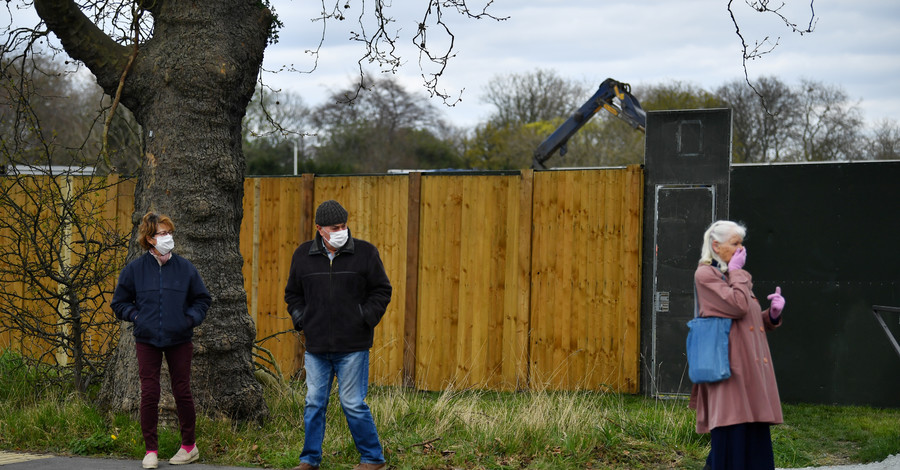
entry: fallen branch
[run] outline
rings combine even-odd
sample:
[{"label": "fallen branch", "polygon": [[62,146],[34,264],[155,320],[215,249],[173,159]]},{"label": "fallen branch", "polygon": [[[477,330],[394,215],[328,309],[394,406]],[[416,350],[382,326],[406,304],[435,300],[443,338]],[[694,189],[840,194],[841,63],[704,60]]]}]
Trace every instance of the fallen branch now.
[{"label": "fallen branch", "polygon": [[429,440],[414,444],[410,446],[413,447],[419,446],[424,447],[433,443],[437,441],[441,440],[441,437],[437,437]]}]

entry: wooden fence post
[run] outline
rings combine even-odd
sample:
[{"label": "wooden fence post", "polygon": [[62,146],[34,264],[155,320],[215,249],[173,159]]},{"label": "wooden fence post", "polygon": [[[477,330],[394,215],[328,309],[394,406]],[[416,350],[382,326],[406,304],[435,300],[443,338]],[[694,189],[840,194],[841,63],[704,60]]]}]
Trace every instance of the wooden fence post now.
[{"label": "wooden fence post", "polygon": [[403,369],[403,386],[411,388],[415,386],[416,358],[418,279],[419,227],[421,176],[420,172],[409,173],[408,192],[407,256],[406,279],[406,286],[404,334]]}]

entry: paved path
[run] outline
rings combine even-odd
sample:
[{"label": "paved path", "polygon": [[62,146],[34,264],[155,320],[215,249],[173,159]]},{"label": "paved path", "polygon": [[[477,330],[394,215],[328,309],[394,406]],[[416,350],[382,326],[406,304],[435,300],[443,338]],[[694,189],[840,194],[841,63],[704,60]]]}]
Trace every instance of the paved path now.
[{"label": "paved path", "polygon": [[822,467],[806,467],[802,469],[792,469],[795,470],[865,470],[900,470],[900,454],[895,454],[880,462],[865,464],[858,464]]},{"label": "paved path", "polygon": [[[64,457],[49,455],[14,453],[0,451],[0,470],[141,470],[141,462],[137,460],[104,459],[75,457]],[[900,469],[900,454],[889,457],[882,462],[867,464],[834,466],[799,469],[792,470],[896,470]],[[184,470],[245,470],[249,467],[216,466],[200,463],[195,463],[184,467]],[[175,470],[181,468],[160,460],[159,469]]]},{"label": "paved path", "polygon": [[[6,452],[0,451],[0,470],[142,470],[141,460],[127,460],[77,457],[64,457],[52,455],[17,453]],[[248,467],[240,467],[218,466],[199,463],[195,463],[185,466],[174,466],[161,459],[158,468],[163,470],[167,469],[174,470],[182,468],[186,470],[246,470]]]}]

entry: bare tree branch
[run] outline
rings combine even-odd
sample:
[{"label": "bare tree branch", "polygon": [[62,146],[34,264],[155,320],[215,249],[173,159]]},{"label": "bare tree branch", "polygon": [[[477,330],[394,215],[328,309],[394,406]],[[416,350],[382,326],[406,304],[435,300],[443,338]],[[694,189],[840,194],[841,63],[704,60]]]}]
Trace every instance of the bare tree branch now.
[{"label": "bare tree branch", "polygon": [[[475,20],[488,19],[503,21],[509,18],[495,16],[487,12],[495,0],[489,0],[480,11],[470,9],[466,0],[428,0],[422,19],[416,25],[416,32],[410,40],[419,52],[418,66],[422,71],[423,84],[430,95],[441,97],[446,105],[451,106],[460,101],[460,97],[452,98],[448,92],[440,90],[439,80],[445,71],[449,61],[455,56],[455,36],[445,16],[445,10],[453,10],[461,17]],[[400,32],[402,28],[388,10],[393,6],[391,0],[356,0],[358,4],[355,27],[351,30],[349,40],[363,44],[364,53],[358,61],[359,80],[354,93],[345,97],[350,100],[356,99],[360,90],[364,89],[367,83],[365,69],[375,63],[383,73],[395,73],[404,63],[399,51]],[[311,73],[317,68],[329,21],[346,21],[353,6],[350,0],[335,0],[333,4],[322,0],[320,15],[312,20],[322,23],[322,33],[316,48],[304,51],[315,59],[311,70],[300,71],[300,73]],[[437,28],[438,37],[449,42],[446,47],[439,50],[429,41],[428,34],[430,28]],[[424,71],[430,64],[438,67],[436,72]],[[298,71],[291,65],[280,70]]]},{"label": "bare tree branch", "polygon": [[[419,50],[419,67],[424,70],[423,58],[428,59],[425,61],[440,66],[437,72],[422,75],[426,88],[432,96],[440,96],[445,104],[452,106],[461,100],[462,89],[459,97],[451,101],[449,94],[438,90],[438,81],[446,69],[449,60],[455,56],[454,50],[455,36],[448,25],[443,20],[443,8],[455,8],[460,15],[467,18],[478,20],[488,18],[497,21],[505,21],[509,17],[496,17],[487,12],[488,8],[493,4],[493,0],[488,1],[479,13],[472,12],[468,7],[465,0],[448,0],[442,1],[430,0],[424,16],[418,27],[417,33],[413,38],[413,43]],[[427,40],[427,33],[429,26],[429,18],[433,16],[434,25],[438,27],[449,40],[449,45],[445,50],[437,52],[430,49]]]},{"label": "bare tree branch", "polygon": [[[742,64],[745,80],[748,85],[763,100],[763,106],[767,113],[770,112],[763,96],[750,80],[747,63],[752,60],[758,59],[772,52],[778,45],[781,38],[777,36],[773,44],[768,36],[759,41],[755,41],[753,46],[751,47],[741,31],[741,27],[735,15],[733,7],[734,0],[729,0],[727,6],[728,11],[737,36],[740,38],[742,49]],[[784,1],[774,8],[770,6],[770,0],[745,0],[746,4],[758,13],[775,15],[793,32],[802,35],[813,32],[818,19],[815,14],[814,5],[814,0],[810,0],[810,14],[808,26],[803,30],[781,12],[785,5]]]}]

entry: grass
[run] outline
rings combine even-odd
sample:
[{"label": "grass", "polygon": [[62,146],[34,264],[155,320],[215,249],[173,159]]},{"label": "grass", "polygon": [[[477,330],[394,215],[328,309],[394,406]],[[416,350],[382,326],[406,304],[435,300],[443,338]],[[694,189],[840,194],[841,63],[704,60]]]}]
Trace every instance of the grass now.
[{"label": "grass", "polygon": [[[611,469],[700,468],[708,450],[708,436],[694,433],[694,416],[683,400],[664,400],[602,392],[510,392],[464,391],[422,392],[390,387],[373,387],[369,399],[391,469]],[[0,354],[0,449],[26,452],[97,456],[138,460],[143,457],[143,443],[138,422],[127,415],[108,416],[95,410],[89,399],[60,389],[44,389],[34,382],[36,376],[12,354]],[[772,427],[777,467],[797,467],[878,461],[900,452],[900,409],[784,404],[785,425]],[[202,461],[209,464],[287,469],[296,465],[303,441],[302,405],[305,391],[301,383],[266,390],[270,417],[261,425],[199,418],[197,428]],[[350,468],[358,458],[335,396],[328,411],[323,469]],[[180,443],[177,428],[160,427],[160,456],[169,457]]]}]

